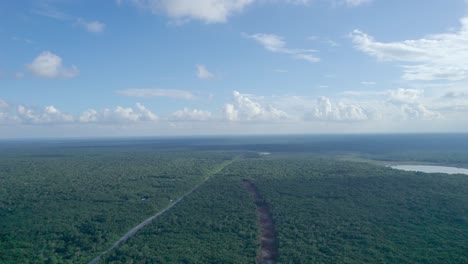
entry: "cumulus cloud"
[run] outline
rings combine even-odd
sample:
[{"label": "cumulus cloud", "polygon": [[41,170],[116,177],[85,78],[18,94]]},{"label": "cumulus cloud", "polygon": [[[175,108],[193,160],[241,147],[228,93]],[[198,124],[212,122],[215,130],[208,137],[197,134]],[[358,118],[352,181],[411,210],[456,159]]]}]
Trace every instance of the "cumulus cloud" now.
[{"label": "cumulus cloud", "polygon": [[278,53],[287,54],[296,59],[305,60],[311,62],[319,62],[321,59],[314,55],[318,50],[308,49],[292,49],[287,47],[283,37],[277,35],[271,34],[267,34],[257,33],[259,34],[248,35],[244,35],[248,38],[254,40],[261,45],[267,50],[271,52]]},{"label": "cumulus cloud", "polygon": [[73,115],[68,114],[64,113],[52,105],[48,106],[41,110],[37,110],[23,106],[24,105],[19,105],[17,109],[17,116],[19,120],[23,123],[30,124],[48,124],[69,123],[74,121]]},{"label": "cumulus cloud", "polygon": [[118,94],[131,97],[138,97],[142,98],[155,97],[166,97],[180,99],[194,99],[195,97],[191,92],[187,91],[171,89],[161,89],[155,88],[153,89],[131,89],[121,90],[117,91]]},{"label": "cumulus cloud", "polygon": [[195,1],[191,0],[133,0],[132,2],[142,8],[147,9],[154,13],[158,14],[162,12],[169,16],[171,18],[177,21],[192,20],[200,20],[209,23],[221,23],[226,22],[229,17],[236,13],[242,12],[246,7],[254,2],[254,0],[199,0]]},{"label": "cumulus cloud", "polygon": [[27,69],[37,76],[45,78],[51,78],[49,79],[58,78],[71,78],[76,77],[79,73],[77,67],[73,65],[69,67],[65,67],[62,62],[62,58],[48,51],[44,51],[29,64],[27,65]]},{"label": "cumulus cloud", "polygon": [[267,104],[263,104],[255,99],[253,95],[242,94],[237,91],[233,91],[233,102],[225,105],[223,109],[224,118],[229,121],[274,121],[285,120],[289,118],[289,117],[285,112]]},{"label": "cumulus cloud", "polygon": [[83,123],[124,123],[146,121],[155,121],[160,118],[141,104],[137,103],[135,109],[128,107],[124,107],[118,106],[114,109],[103,109],[99,111],[92,109],[87,110],[82,113],[79,118],[79,121]]},{"label": "cumulus cloud", "polygon": [[192,109],[184,108],[183,110],[179,110],[175,112],[171,115],[171,119],[173,120],[182,121],[208,121],[212,119],[212,114],[211,112],[197,109]]},{"label": "cumulus cloud", "polygon": [[411,89],[397,88],[399,89],[388,90],[387,93],[389,99],[388,100],[394,103],[416,103],[423,95],[424,94],[424,90],[418,89]]},{"label": "cumulus cloud", "polygon": [[0,125],[13,124],[19,123],[18,117],[7,112],[3,112],[1,108],[0,110]]},{"label": "cumulus cloud", "polygon": [[5,101],[1,99],[0,100],[0,109],[4,108],[8,108],[9,106],[9,104]]},{"label": "cumulus cloud", "polygon": [[210,79],[214,78],[214,74],[207,70],[207,69],[204,65],[198,64],[197,66],[196,64],[197,72],[197,76],[198,78],[203,80]]},{"label": "cumulus cloud", "polygon": [[442,118],[442,116],[439,112],[429,110],[427,107],[422,104],[417,103],[419,104],[415,104],[411,105],[405,104],[401,106],[401,111],[404,119],[407,120],[431,120],[438,119]]},{"label": "cumulus cloud", "polygon": [[368,120],[369,116],[368,112],[362,107],[356,104],[348,104],[341,102],[337,104],[333,104],[329,98],[323,96],[318,98],[313,113],[306,115],[306,119],[316,120],[333,121],[361,121]]},{"label": "cumulus cloud", "polygon": [[447,80],[456,81],[468,78],[468,17],[461,19],[461,27],[458,31],[447,33],[430,35],[420,39],[395,42],[381,42],[377,41],[371,36],[359,30],[355,30],[351,33],[351,37],[354,43],[356,48],[371,56],[383,61],[396,62],[402,62],[407,63],[402,66],[404,80],[430,81],[437,80]]},{"label": "cumulus cloud", "polygon": [[142,121],[155,121],[159,119],[159,117],[155,114],[149,110],[143,105],[141,103],[137,103],[136,106],[136,107],[140,114],[140,116],[139,120]]},{"label": "cumulus cloud", "polygon": [[420,89],[411,89],[397,88],[399,89],[388,90],[386,93],[387,98],[387,102],[392,104],[399,108],[401,117],[405,120],[429,120],[442,118],[442,116],[439,112],[430,110],[427,106],[421,102],[424,98],[424,90]]},{"label": "cumulus cloud", "polygon": [[104,31],[106,26],[104,23],[97,21],[87,21],[81,18],[77,19],[77,24],[89,32],[94,33],[100,33]]},{"label": "cumulus cloud", "polygon": [[226,104],[223,109],[223,113],[225,117],[226,120],[231,121],[238,121],[239,119],[239,112],[235,107],[233,104]]},{"label": "cumulus cloud", "polygon": [[10,122],[12,118],[10,114],[9,113],[9,109],[10,105],[5,101],[1,99],[0,100],[0,125],[3,124],[8,123]]}]

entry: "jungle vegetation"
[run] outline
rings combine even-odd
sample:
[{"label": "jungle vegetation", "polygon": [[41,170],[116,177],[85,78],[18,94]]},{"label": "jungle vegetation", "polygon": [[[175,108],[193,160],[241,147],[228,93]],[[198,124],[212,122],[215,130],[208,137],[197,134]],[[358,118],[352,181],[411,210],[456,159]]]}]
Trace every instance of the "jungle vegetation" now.
[{"label": "jungle vegetation", "polygon": [[[253,197],[242,183],[246,180],[254,183],[272,212],[276,231],[277,263],[468,263],[468,176],[398,171],[382,165],[388,162],[417,162],[468,167],[468,136],[400,136],[342,136],[257,138],[132,139],[109,141],[0,142],[0,263],[87,263],[137,224],[160,210],[204,180],[207,175],[222,164],[241,155],[239,159],[212,176],[193,193],[120,246],[103,257],[102,263],[254,263],[259,250],[260,229]],[[271,155],[259,155],[268,151]]]}]

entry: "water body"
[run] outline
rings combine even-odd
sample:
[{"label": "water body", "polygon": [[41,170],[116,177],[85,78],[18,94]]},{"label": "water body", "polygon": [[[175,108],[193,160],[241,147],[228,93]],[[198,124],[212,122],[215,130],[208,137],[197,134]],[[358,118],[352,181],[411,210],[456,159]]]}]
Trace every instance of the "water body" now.
[{"label": "water body", "polygon": [[468,169],[463,168],[449,167],[444,166],[422,165],[398,165],[394,166],[391,166],[392,168],[400,170],[408,171],[412,171],[428,173],[437,173],[456,174],[464,174],[468,175]]}]

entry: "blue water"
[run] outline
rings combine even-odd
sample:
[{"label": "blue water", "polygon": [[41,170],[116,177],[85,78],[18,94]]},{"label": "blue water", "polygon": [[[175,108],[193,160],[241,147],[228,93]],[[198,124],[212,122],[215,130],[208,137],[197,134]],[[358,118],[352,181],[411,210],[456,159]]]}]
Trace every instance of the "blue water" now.
[{"label": "blue water", "polygon": [[394,166],[391,166],[392,168],[400,170],[408,171],[412,171],[428,173],[437,173],[456,174],[464,174],[468,175],[468,169],[463,168],[449,167],[443,166],[421,165],[398,165]]}]

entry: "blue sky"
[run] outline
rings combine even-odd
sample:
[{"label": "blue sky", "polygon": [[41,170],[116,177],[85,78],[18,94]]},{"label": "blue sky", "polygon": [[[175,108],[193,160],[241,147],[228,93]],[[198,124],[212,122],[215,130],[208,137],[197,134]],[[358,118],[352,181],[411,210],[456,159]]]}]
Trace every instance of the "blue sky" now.
[{"label": "blue sky", "polygon": [[327,133],[468,132],[468,3],[463,0],[444,1],[438,0],[389,1],[377,0],[126,0],[115,1],[24,0],[0,2],[0,137],[64,137],[246,134]]}]

